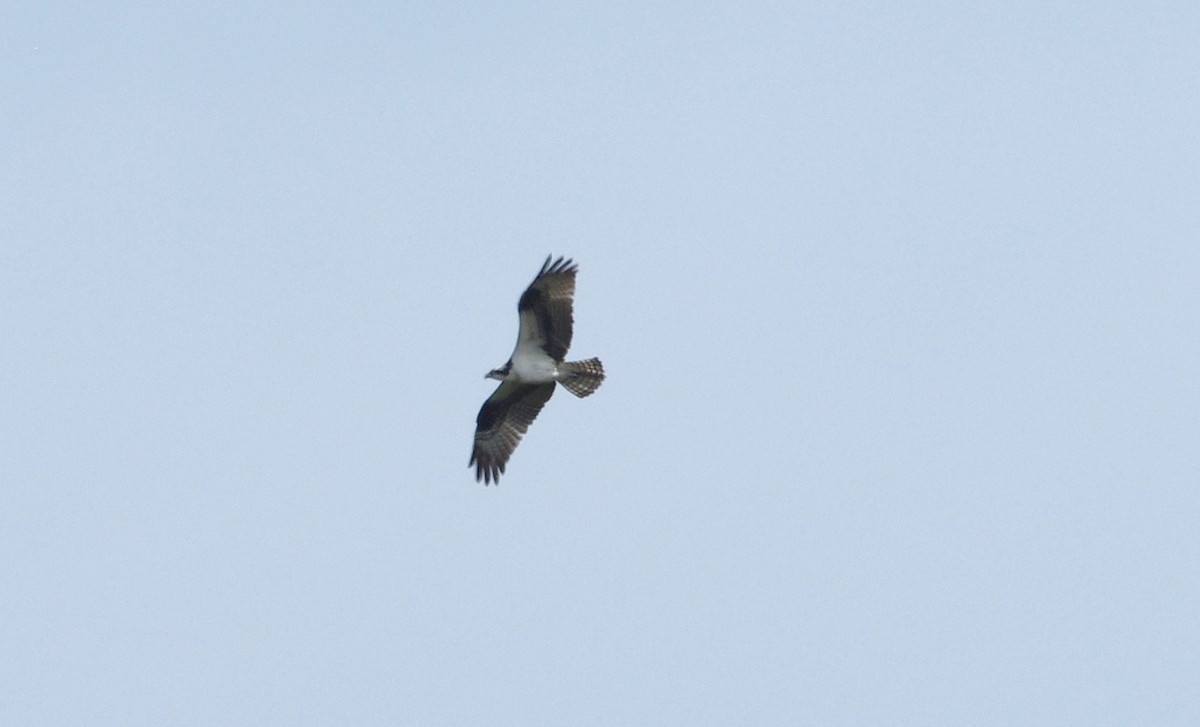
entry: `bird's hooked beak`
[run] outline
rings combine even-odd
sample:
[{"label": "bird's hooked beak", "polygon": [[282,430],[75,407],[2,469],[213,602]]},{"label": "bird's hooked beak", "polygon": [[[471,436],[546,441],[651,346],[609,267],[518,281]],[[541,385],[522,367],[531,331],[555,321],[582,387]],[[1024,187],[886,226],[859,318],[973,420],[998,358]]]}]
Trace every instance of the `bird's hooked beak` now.
[{"label": "bird's hooked beak", "polygon": [[485,379],[492,379],[504,381],[509,374],[511,367],[511,362],[507,362],[504,366],[492,370],[487,374],[485,375]]}]

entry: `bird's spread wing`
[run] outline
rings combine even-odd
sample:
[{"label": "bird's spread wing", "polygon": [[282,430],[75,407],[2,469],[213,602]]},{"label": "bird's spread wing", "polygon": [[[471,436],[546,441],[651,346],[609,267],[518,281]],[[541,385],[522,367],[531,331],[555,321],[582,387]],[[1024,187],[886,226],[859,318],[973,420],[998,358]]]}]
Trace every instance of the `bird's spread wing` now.
[{"label": "bird's spread wing", "polygon": [[501,473],[505,471],[506,463],[517,446],[522,436],[554,392],[555,382],[527,385],[504,381],[484,403],[478,415],[473,450],[469,464],[475,464],[477,481],[482,479],[486,483],[497,482]]},{"label": "bird's spread wing", "polygon": [[577,267],[571,260],[560,257],[552,262],[549,256],[538,275],[521,297],[518,306],[520,322],[519,342],[535,343],[542,346],[548,355],[559,362],[564,360],[572,339],[573,321],[573,298]]}]

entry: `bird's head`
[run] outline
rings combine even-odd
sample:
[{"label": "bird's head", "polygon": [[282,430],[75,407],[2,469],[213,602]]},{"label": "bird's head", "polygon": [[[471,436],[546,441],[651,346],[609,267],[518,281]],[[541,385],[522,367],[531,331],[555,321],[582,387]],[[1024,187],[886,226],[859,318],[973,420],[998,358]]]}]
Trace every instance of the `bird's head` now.
[{"label": "bird's head", "polygon": [[499,368],[492,370],[484,376],[487,379],[505,380],[511,369],[511,362],[509,362]]}]

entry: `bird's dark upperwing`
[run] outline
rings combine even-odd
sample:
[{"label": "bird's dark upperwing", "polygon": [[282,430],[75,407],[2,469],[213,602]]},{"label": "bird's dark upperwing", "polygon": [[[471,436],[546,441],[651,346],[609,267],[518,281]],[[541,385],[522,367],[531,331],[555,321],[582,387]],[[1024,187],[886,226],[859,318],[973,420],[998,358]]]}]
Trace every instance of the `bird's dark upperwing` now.
[{"label": "bird's dark upperwing", "polygon": [[505,471],[506,464],[527,429],[554,392],[555,383],[528,385],[504,381],[484,403],[478,415],[473,450],[469,464],[477,465],[477,481],[482,480],[486,483],[497,482],[501,473]]},{"label": "bird's dark upperwing", "polygon": [[564,360],[571,342],[573,327],[573,298],[577,267],[571,260],[560,257],[552,262],[549,256],[538,275],[520,298],[518,306],[520,322],[519,341],[537,341],[554,360],[560,362]]}]

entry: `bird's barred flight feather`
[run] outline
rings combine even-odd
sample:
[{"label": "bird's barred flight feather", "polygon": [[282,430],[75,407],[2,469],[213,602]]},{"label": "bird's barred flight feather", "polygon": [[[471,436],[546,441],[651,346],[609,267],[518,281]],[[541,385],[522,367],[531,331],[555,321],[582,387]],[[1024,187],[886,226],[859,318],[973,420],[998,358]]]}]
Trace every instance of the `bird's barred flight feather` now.
[{"label": "bird's barred flight feather", "polygon": [[[571,260],[560,258],[552,263],[549,256],[538,275],[521,297],[517,305],[523,334],[528,327],[530,334],[539,333],[539,341],[547,354],[557,362],[562,362],[571,343],[573,331],[573,299],[577,267]],[[532,315],[537,325],[531,327],[526,325],[526,315]]]},{"label": "bird's barred flight feather", "polygon": [[553,394],[555,386],[553,382],[539,385],[521,385],[504,381],[484,404],[478,415],[475,443],[470,463],[476,466],[477,481],[481,479],[487,484],[499,481],[499,476],[505,471],[506,463],[530,425]]}]

